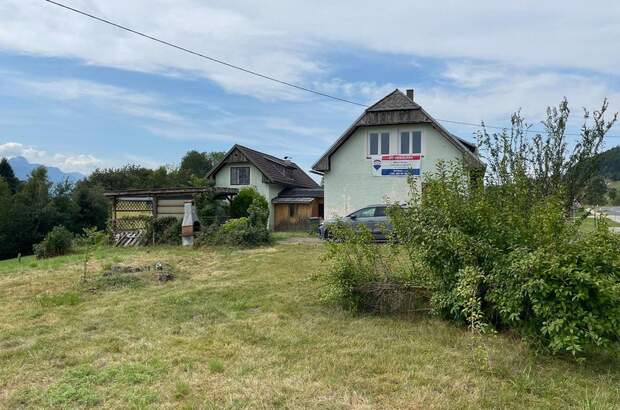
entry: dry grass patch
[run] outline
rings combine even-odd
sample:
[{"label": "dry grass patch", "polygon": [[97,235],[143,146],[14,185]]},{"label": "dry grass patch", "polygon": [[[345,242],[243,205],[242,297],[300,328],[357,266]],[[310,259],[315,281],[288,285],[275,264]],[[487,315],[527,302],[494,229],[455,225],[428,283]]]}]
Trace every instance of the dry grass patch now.
[{"label": "dry grass patch", "polygon": [[78,256],[66,256],[39,263],[29,259],[0,262],[0,363],[0,407],[195,408],[513,408],[620,408],[620,362],[618,357],[594,357],[582,364],[557,358],[538,357],[510,335],[475,336],[448,323],[430,317],[390,317],[355,315],[320,302],[321,284],[312,278],[321,268],[322,245],[279,245],[254,250],[158,248],[126,250],[100,249],[90,267],[91,280],[111,264],[146,265],[162,260],[182,273],[171,282],[146,281],[139,286],[119,286],[92,293],[80,286],[81,268]]}]

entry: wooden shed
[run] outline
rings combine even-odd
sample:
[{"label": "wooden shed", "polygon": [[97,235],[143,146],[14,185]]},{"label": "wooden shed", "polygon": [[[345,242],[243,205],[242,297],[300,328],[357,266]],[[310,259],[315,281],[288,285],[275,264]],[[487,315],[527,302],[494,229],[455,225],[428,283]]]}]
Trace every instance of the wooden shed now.
[{"label": "wooden shed", "polygon": [[324,211],[323,212],[324,196],[322,188],[292,188],[283,190],[272,202],[274,211],[274,231],[310,231],[313,227],[313,222],[318,225],[319,221],[323,219]]}]

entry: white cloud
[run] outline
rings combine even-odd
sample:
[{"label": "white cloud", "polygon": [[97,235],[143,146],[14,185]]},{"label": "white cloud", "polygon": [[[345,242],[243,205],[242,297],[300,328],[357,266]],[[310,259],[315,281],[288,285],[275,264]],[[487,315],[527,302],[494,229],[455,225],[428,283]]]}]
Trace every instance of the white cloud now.
[{"label": "white cloud", "polygon": [[[394,1],[384,7],[377,7],[375,2],[318,0],[314,1],[273,0],[268,2],[244,1],[235,2],[191,0],[135,0],[131,1],[87,0],[65,0],[68,4],[226,61],[294,83],[305,83],[308,79],[325,73],[324,52],[327,48],[348,46],[356,49],[428,57],[490,60],[515,65],[579,68],[615,74],[620,63],[620,54],[615,52],[620,34],[620,3],[609,0],[596,4],[534,1],[498,2],[493,0],[416,2],[406,0]],[[299,98],[298,92],[178,51],[37,0],[5,0],[0,7],[0,48],[29,54],[77,58],[91,64],[172,75],[198,75],[211,79],[230,91],[265,98]]]},{"label": "white cloud", "polygon": [[475,82],[480,82],[485,85],[473,88],[468,81],[455,80],[462,88],[453,88],[453,84],[418,90],[416,100],[437,117],[478,123],[483,120],[488,123],[497,122],[504,124],[510,119],[510,114],[522,107],[525,117],[534,123],[544,118],[546,106],[557,106],[563,97],[567,97],[575,120],[581,116],[581,107],[592,109],[599,108],[604,98],[608,97],[611,102],[610,111],[614,112],[620,109],[620,92],[614,91],[612,86],[603,80],[575,74],[510,72],[497,77],[471,76]]},{"label": "white cloud", "polygon": [[[89,64],[99,65],[168,75],[203,76],[218,83],[227,90],[263,98],[299,98],[299,93],[288,88],[199,58],[116,29],[37,0],[8,0],[0,4],[0,48],[28,54],[77,58]],[[68,1],[71,5],[111,19],[178,44],[259,72],[265,72],[289,82],[301,82],[307,76],[321,72],[320,64],[301,50],[299,38],[291,37],[285,29],[274,29],[248,14],[195,0],[138,0],[129,2],[94,0]]]},{"label": "white cloud", "polygon": [[[610,113],[620,111],[620,91],[604,79],[577,74],[537,71],[525,69],[509,69],[502,65],[464,62],[459,64],[448,64],[443,72],[437,72],[440,80],[437,85],[415,88],[415,100],[437,119],[442,119],[480,124],[481,120],[490,125],[508,126],[512,113],[522,108],[522,115],[537,129],[541,129],[540,122],[544,117],[547,106],[557,106],[563,97],[567,96],[572,112],[569,132],[577,132],[583,120],[582,106],[591,111],[600,108],[603,99],[607,97],[610,102]],[[331,82],[317,85],[323,90],[327,90],[367,103],[373,103],[396,88],[403,90],[416,84],[384,84],[336,80]],[[444,123],[447,128],[470,140],[475,127]],[[616,135],[620,134],[620,125],[616,125],[610,133]],[[352,106],[355,113],[360,114],[364,108]],[[618,139],[608,141],[612,144],[616,144]]]},{"label": "white cloud", "polygon": [[38,163],[50,166],[55,166],[65,171],[75,171],[84,173],[88,173],[98,167],[103,166],[103,161],[91,154],[65,154],[57,153],[53,154],[35,147],[16,142],[7,142],[0,145],[0,157],[9,157],[22,156],[32,163]]},{"label": "white cloud", "polygon": [[[567,95],[577,117],[580,106],[596,107],[606,95],[614,103],[620,101],[617,80],[620,54],[615,52],[620,34],[620,2],[602,1],[596,7],[587,2],[575,3],[534,1],[498,2],[492,0],[416,2],[397,0],[379,8],[374,1],[268,1],[139,0],[127,1],[96,0],[65,0],[68,4],[201,52],[294,83],[306,84],[321,91],[369,104],[396,88],[416,87],[416,99],[435,117],[472,122],[486,121],[505,124],[510,114],[521,106],[530,120],[540,120],[547,105],[555,105]],[[155,43],[36,0],[6,0],[0,3],[0,50],[31,55],[74,58],[87,64],[181,77],[200,77],[212,80],[229,92],[267,99],[305,99],[302,93]],[[193,122],[174,111],[163,97],[84,80],[65,79],[48,81],[26,80],[24,90],[60,100],[101,104],[124,114],[152,121],[141,125],[155,134],[169,138],[239,141],[251,145],[260,136],[274,144],[286,144],[266,134],[271,130],[300,136],[325,135],[319,139],[333,141],[345,128],[333,127],[334,118],[354,118],[363,108],[321,100],[312,109],[314,117],[297,117],[289,112],[294,121],[269,118],[262,120],[263,130],[247,130],[237,114],[217,116],[229,125],[213,124],[203,118]],[[411,79],[380,79],[382,73],[370,74],[375,81],[350,81],[334,78],[327,66],[331,50],[350,49],[360,54],[370,52],[391,53],[412,67]],[[427,68],[425,57],[443,59],[446,64]],[[315,126],[319,113],[333,122],[329,125]],[[423,87],[416,83],[415,74],[424,72]],[[300,152],[308,146],[319,146],[309,139]],[[471,128],[462,128],[463,133],[471,132]]]},{"label": "white cloud", "polygon": [[20,143],[14,142],[8,142],[0,145],[0,156],[7,157],[22,156],[30,160],[39,160],[47,156],[47,152],[35,148],[30,146],[26,146]]},{"label": "white cloud", "polygon": [[183,117],[162,107],[164,99],[155,95],[145,94],[121,87],[90,81],[75,79],[61,79],[45,80],[25,79],[18,76],[12,80],[19,86],[22,92],[26,91],[49,98],[63,101],[78,100],[90,104],[95,104],[130,116],[170,123],[181,123],[188,121]]}]

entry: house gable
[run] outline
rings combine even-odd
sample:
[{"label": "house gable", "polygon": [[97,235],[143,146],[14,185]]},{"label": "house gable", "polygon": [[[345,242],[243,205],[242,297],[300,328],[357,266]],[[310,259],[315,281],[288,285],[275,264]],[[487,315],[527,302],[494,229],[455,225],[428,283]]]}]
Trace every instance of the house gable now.
[{"label": "house gable", "polygon": [[484,166],[475,153],[459,139],[447,131],[420,106],[397,89],[367,109],[341,136],[312,167],[313,172],[320,174],[327,172],[331,169],[331,157],[360,127],[369,126],[383,126],[413,124],[429,124],[463,154],[463,158],[473,166],[478,167]]}]

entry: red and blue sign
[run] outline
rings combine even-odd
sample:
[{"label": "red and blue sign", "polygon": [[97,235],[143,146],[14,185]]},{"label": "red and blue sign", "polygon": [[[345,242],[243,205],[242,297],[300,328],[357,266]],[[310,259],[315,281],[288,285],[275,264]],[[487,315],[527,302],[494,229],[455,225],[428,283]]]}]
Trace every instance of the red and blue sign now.
[{"label": "red and blue sign", "polygon": [[374,156],[371,158],[373,175],[378,176],[419,176],[421,173],[421,160],[422,156],[419,154],[395,154],[393,155],[384,155]]}]

